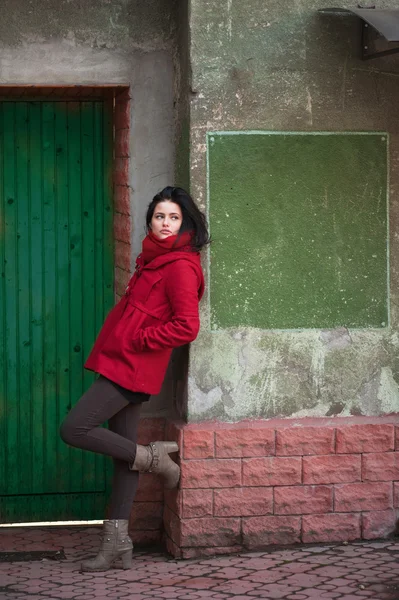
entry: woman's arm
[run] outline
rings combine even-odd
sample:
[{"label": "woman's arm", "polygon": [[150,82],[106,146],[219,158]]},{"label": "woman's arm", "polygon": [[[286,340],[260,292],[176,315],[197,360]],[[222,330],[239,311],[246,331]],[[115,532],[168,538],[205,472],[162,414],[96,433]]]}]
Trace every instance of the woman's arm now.
[{"label": "woman's arm", "polygon": [[172,309],[172,316],[171,320],[158,326],[151,326],[140,330],[132,341],[134,351],[140,352],[144,351],[159,350],[178,347],[193,341],[197,337],[200,324],[199,319],[198,296],[199,281],[195,267],[187,261],[175,261],[172,272],[166,283],[166,290]]}]

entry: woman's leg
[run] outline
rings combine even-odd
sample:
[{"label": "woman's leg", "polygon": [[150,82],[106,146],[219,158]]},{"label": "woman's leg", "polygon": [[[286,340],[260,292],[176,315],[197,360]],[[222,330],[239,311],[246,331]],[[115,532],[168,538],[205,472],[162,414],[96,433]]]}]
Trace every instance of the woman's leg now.
[{"label": "woman's leg", "polygon": [[[132,428],[137,427],[138,413],[134,411],[129,411],[119,419],[114,420],[116,424],[108,430],[100,427],[105,421],[109,421],[122,410],[135,405],[128,401],[126,397],[140,402],[148,399],[148,395],[129,391],[114,384],[104,377],[100,376],[72,409],[62,424],[60,430],[61,437],[68,444],[83,449],[110,456],[114,459],[130,464],[130,468],[134,471],[144,472],[151,471],[163,477],[166,487],[171,489],[177,486],[180,475],[180,467],[170,459],[169,454],[178,451],[178,445],[174,442],[152,442],[148,447],[141,446],[137,447],[135,437],[119,433],[122,431],[126,433],[129,429],[128,422],[137,424]],[[118,492],[117,497],[121,497]]]},{"label": "woman's leg", "polygon": [[99,453],[108,455],[115,459],[125,462],[125,467],[128,471],[126,463],[135,461],[136,449],[135,437],[125,437],[119,433],[99,426],[109,420],[121,411],[132,405],[128,402],[118,388],[105,378],[100,376],[72,409],[62,424],[60,430],[61,439],[69,445]]},{"label": "woman's leg", "polygon": [[[128,469],[125,461],[114,458],[114,469],[110,507],[110,519],[125,519],[129,520],[131,510],[137,489],[139,478],[139,472]],[[136,444],[141,404],[130,404],[112,417],[109,421],[109,427],[112,432],[125,438]]]}]

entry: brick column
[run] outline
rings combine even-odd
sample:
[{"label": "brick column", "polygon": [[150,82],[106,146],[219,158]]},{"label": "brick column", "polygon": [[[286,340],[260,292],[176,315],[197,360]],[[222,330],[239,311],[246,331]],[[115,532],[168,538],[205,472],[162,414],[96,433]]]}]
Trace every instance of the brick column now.
[{"label": "brick column", "polygon": [[[129,143],[130,129],[130,91],[126,89],[115,96],[114,117],[114,170],[113,174],[114,194],[114,232],[115,254],[115,284],[116,300],[120,299],[133,272],[131,239],[133,231],[133,226],[130,194],[131,190],[129,173],[130,161],[130,147]],[[159,478],[151,474],[140,475],[139,485],[129,522],[129,532],[134,544],[144,545],[160,543],[163,529],[163,485]],[[165,419],[148,417],[140,420],[138,436],[138,443],[145,445],[154,440],[164,438]]]},{"label": "brick column", "polygon": [[[160,544],[163,531],[163,517],[164,495],[163,483],[158,476],[149,473],[140,475],[139,485],[130,518],[129,528],[129,532],[134,544],[143,545],[147,545]],[[165,420],[161,418],[149,417],[141,419],[139,424],[138,439],[139,444],[146,445],[155,440],[164,439]]]},{"label": "brick column", "polygon": [[130,123],[130,93],[128,89],[120,93],[115,97],[114,120],[114,130],[115,135],[114,146],[114,228],[115,252],[115,285],[116,297],[118,301],[123,294],[132,272],[131,240],[132,232],[132,225],[129,177],[130,150],[129,145]]},{"label": "brick column", "polygon": [[399,503],[399,415],[387,417],[360,417],[332,419],[270,420],[242,421],[234,424],[215,422],[193,423],[167,423],[166,438],[177,441],[180,447],[181,479],[180,490],[165,493],[164,525],[167,548],[175,557],[190,558],[201,556],[232,553],[242,550],[257,550],[276,544],[335,542],[386,537],[395,534]]}]

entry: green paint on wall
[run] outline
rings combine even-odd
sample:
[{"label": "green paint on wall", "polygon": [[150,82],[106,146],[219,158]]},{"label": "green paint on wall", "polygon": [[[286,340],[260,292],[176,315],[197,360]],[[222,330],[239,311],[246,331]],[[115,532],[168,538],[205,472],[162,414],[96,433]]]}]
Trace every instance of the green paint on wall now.
[{"label": "green paint on wall", "polygon": [[213,329],[241,326],[276,329],[353,327],[385,327],[388,321],[387,284],[387,134],[381,133],[303,134],[234,132],[208,134],[208,174],[210,227],[214,242],[211,248],[210,293]]}]

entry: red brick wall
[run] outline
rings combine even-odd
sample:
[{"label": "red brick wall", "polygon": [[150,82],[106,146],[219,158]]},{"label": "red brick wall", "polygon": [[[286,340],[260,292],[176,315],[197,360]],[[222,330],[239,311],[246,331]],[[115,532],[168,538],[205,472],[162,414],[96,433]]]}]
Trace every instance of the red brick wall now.
[{"label": "red brick wall", "polygon": [[182,475],[180,489],[165,494],[164,524],[168,549],[174,556],[188,558],[196,556],[258,549],[273,544],[334,542],[385,537],[395,532],[399,500],[399,417],[370,418],[355,417],[346,419],[330,419],[258,421],[248,421],[234,424],[216,423],[191,424],[167,423],[166,438],[176,440],[180,444]]},{"label": "red brick wall", "polygon": [[[163,484],[159,478],[152,474],[140,474],[139,485],[130,519],[129,528],[129,532],[134,544],[145,545],[157,544],[161,542],[163,530],[163,518],[164,496]],[[138,444],[146,445],[153,441],[164,439],[165,418],[144,418],[140,420],[138,436]]]},{"label": "red brick wall", "polygon": [[[113,175],[114,195],[114,233],[115,255],[115,289],[117,301],[124,294],[126,286],[132,274],[131,238],[133,225],[131,211],[129,176],[130,149],[129,145],[130,123],[130,93],[127,89],[115,95],[114,120],[114,171]],[[157,544],[161,542],[163,527],[163,515],[164,497],[163,486],[159,478],[151,474],[141,474],[139,482],[139,486],[131,514],[129,526],[130,534],[134,543],[141,545]],[[164,439],[165,420],[161,418],[145,418],[140,420],[138,439],[138,443],[145,445],[154,440]]]},{"label": "red brick wall", "polygon": [[114,187],[114,232],[115,254],[115,289],[118,300],[123,294],[132,273],[131,254],[132,219],[131,212],[129,176],[129,166],[130,154],[129,143],[130,121],[130,94],[128,88],[115,96],[114,121],[114,175],[113,179]]}]

